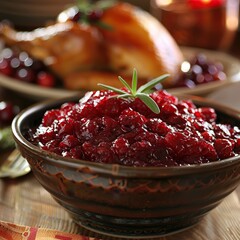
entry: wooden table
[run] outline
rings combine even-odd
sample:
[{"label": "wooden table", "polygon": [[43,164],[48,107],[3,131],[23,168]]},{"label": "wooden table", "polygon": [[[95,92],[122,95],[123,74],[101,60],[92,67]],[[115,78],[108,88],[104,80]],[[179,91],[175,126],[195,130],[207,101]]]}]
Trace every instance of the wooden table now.
[{"label": "wooden table", "polygon": [[[29,175],[15,180],[9,179],[4,179],[0,180],[0,220],[3,221],[10,222],[27,226],[31,226],[57,230],[70,233],[88,235],[101,238],[98,234],[91,233],[77,226],[71,219],[63,208],[59,206],[43,188],[39,184],[31,173]],[[218,207],[205,216],[201,222],[192,228],[180,233],[156,239],[161,240],[240,240],[240,188],[239,186],[238,190],[229,195]],[[109,237],[104,237],[100,239],[113,239]]]}]

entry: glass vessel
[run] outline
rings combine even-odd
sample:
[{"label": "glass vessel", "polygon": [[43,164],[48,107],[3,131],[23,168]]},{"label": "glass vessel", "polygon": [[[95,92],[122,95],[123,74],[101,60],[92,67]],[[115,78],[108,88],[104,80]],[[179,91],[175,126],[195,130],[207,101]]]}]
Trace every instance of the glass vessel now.
[{"label": "glass vessel", "polygon": [[179,45],[197,47],[210,49],[227,50],[231,45],[238,27],[239,17],[239,0],[151,0],[151,12],[168,30],[175,39]]}]

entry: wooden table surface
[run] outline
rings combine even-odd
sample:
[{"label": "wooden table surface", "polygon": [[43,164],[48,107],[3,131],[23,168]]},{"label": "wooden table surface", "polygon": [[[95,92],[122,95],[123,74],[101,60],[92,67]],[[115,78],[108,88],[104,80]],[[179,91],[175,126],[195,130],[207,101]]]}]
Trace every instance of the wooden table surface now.
[{"label": "wooden table surface", "polygon": [[[89,232],[78,227],[71,219],[62,207],[59,206],[51,197],[39,184],[31,173],[26,176],[16,179],[0,179],[0,221],[5,221],[23,225],[44,228],[55,229],[66,232],[80,234],[89,234]],[[230,195],[215,209],[205,216],[201,222],[192,228],[177,234],[164,237],[157,239],[166,240],[180,239],[185,240],[187,239],[192,240],[240,240],[240,186]],[[23,96],[0,87],[0,100],[9,100],[19,105],[24,108],[36,102],[36,100],[32,100]],[[232,47],[229,51],[229,53],[240,59],[240,34],[238,34]],[[6,153],[0,153],[0,162],[6,155]],[[102,239],[112,239],[108,237],[102,237]]]}]

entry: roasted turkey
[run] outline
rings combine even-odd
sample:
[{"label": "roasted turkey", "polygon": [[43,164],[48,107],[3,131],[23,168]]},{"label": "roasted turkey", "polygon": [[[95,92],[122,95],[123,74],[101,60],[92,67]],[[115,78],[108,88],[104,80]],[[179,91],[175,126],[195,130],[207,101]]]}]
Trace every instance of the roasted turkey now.
[{"label": "roasted turkey", "polygon": [[[0,27],[0,36],[9,46],[16,47],[27,52],[34,57],[41,60],[61,78],[64,84],[67,89],[94,89],[98,88],[97,83],[99,82],[117,87],[119,87],[119,82],[116,76],[120,75],[130,82],[133,68],[137,68],[140,84],[164,73],[169,73],[172,77],[179,71],[179,67],[183,60],[182,54],[177,44],[168,32],[157,19],[145,11],[128,3],[118,3],[113,6],[105,10],[100,21],[112,28],[106,29],[91,25],[83,24],[67,20],[61,22],[57,21],[53,25],[37,29],[30,32],[18,32],[9,26],[2,24]],[[174,78],[170,78],[164,82],[165,87],[170,86]]]}]

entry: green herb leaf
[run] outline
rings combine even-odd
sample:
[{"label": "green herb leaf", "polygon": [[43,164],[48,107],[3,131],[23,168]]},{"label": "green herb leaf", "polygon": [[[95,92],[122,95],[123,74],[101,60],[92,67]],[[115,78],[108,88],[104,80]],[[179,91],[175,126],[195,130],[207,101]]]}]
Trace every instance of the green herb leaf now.
[{"label": "green herb leaf", "polygon": [[132,98],[132,94],[127,93],[125,94],[117,95],[117,98]]},{"label": "green herb leaf", "polygon": [[137,93],[146,92],[153,88],[156,85],[164,80],[171,75],[167,74],[163,74],[165,75],[162,75],[152,80],[140,87],[137,91]]},{"label": "green herb leaf", "polygon": [[0,149],[2,150],[6,150],[12,148],[14,148],[15,144],[12,134],[12,132],[11,127],[6,127],[1,129],[0,130]]},{"label": "green herb leaf", "polygon": [[122,94],[126,94],[126,92],[122,90],[118,89],[114,87],[99,83],[98,85],[108,90],[111,90],[118,93]]},{"label": "green herb leaf", "polygon": [[137,72],[135,68],[133,69],[132,82],[132,94],[135,95],[137,90],[137,81],[138,83],[137,78]]},{"label": "green herb leaf", "polygon": [[137,93],[136,96],[137,97],[143,101],[145,105],[149,107],[154,113],[159,114],[160,112],[160,110],[157,104],[148,94],[142,93]]},{"label": "green herb leaf", "polygon": [[104,10],[109,8],[115,5],[117,1],[111,0],[105,0],[103,1],[99,1],[95,3],[95,6],[99,9],[100,9]]},{"label": "green herb leaf", "polygon": [[152,89],[155,85],[164,80],[169,76],[169,74],[165,74],[161,76],[156,78],[145,84],[138,89],[137,88],[138,79],[137,78],[137,70],[133,68],[132,85],[132,89],[130,86],[122,77],[118,77],[119,79],[122,83],[128,90],[128,91],[121,90],[111,86],[99,83],[98,85],[101,86],[106,89],[111,90],[119,94],[120,95],[116,95],[116,97],[121,98],[138,98],[150,109],[155,113],[159,115],[160,111],[159,107],[155,101],[151,98],[147,92]]},{"label": "green herb leaf", "polygon": [[132,92],[132,90],[128,83],[120,76],[118,76],[118,78],[127,89],[131,92]]},{"label": "green herb leaf", "polygon": [[89,0],[77,0],[77,6],[80,11],[81,9],[81,12],[85,12],[83,13],[90,11],[91,10],[91,6],[88,1]]}]

